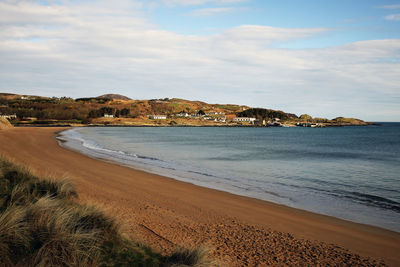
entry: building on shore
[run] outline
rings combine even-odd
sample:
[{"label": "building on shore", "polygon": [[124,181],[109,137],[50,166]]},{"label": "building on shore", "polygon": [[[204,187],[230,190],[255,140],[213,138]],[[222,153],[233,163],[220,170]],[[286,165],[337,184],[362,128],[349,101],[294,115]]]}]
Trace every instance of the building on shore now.
[{"label": "building on shore", "polygon": [[205,116],[197,113],[195,114],[191,114],[190,117],[196,118],[200,118]]},{"label": "building on shore", "polygon": [[248,117],[237,117],[235,118],[231,121],[236,122],[245,122],[254,123],[256,120],[256,118]]},{"label": "building on shore", "polygon": [[114,115],[112,114],[104,114],[103,117],[106,118],[114,118]]},{"label": "building on shore", "polygon": [[203,119],[206,120],[216,120],[216,118],[209,116],[204,116]]},{"label": "building on shore", "polygon": [[150,115],[149,118],[155,120],[164,120],[168,117],[165,115]]},{"label": "building on shore", "polygon": [[187,113],[184,113],[182,112],[174,115],[177,117],[188,117],[191,116]]},{"label": "building on shore", "polygon": [[301,127],[310,127],[314,128],[317,127],[321,127],[325,126],[323,124],[313,123],[303,122],[299,122],[301,123],[296,123],[296,126]]}]

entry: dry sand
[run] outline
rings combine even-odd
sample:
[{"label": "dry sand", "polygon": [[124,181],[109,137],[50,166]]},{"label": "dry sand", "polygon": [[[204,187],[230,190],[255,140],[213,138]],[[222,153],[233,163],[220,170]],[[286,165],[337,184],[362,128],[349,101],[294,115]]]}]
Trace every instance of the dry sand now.
[{"label": "dry sand", "polygon": [[63,128],[15,128],[0,132],[0,153],[15,159],[19,162],[28,165],[39,174],[65,175],[74,181],[78,191],[80,201],[94,203],[106,208],[108,212],[119,217],[125,227],[127,233],[141,239],[154,248],[163,251],[169,251],[180,245],[207,244],[216,258],[227,266],[277,266],[288,265],[307,266],[311,265],[364,266],[387,264],[391,266],[400,266],[400,234],[395,232],[333,218],[254,199],[205,188],[87,157],[59,146],[55,138],[56,132]]}]

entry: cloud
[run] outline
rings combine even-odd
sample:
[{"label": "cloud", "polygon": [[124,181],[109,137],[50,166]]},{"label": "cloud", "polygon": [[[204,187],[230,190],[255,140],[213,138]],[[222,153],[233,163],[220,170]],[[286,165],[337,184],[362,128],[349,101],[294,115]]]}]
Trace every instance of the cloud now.
[{"label": "cloud", "polygon": [[340,46],[317,49],[300,49],[296,50],[276,48],[276,44],[312,37],[330,30],[323,28],[283,28],[255,25],[244,25],[226,30],[217,34],[197,36],[188,36],[162,30],[148,21],[142,13],[140,3],[118,0],[111,3],[107,1],[97,1],[93,4],[68,2],[64,5],[50,4],[46,6],[30,1],[0,2],[0,90],[19,93],[78,97],[99,95],[110,92],[121,93],[136,99],[167,97],[178,97],[223,103],[238,103],[286,110],[298,114],[307,112],[315,116],[333,117],[342,115],[373,119],[378,109],[388,121],[398,115],[400,94],[400,40],[372,40]]},{"label": "cloud", "polygon": [[220,7],[216,8],[209,8],[197,9],[187,14],[189,16],[199,17],[208,16],[214,16],[229,13],[235,12],[241,10],[245,9],[244,8],[226,7]]},{"label": "cloud", "polygon": [[387,20],[392,21],[400,21],[400,14],[390,14],[392,15],[388,15],[384,18]]},{"label": "cloud", "polygon": [[400,9],[400,4],[396,4],[394,5],[387,5],[381,6],[381,8],[386,9]]},{"label": "cloud", "polygon": [[237,42],[242,42],[265,45],[267,43],[272,43],[278,41],[286,41],[292,39],[297,39],[310,37],[320,33],[330,31],[326,28],[281,28],[268,26],[254,25],[243,25],[227,30],[220,35],[225,39],[230,40],[234,40]]},{"label": "cloud", "polygon": [[172,6],[178,5],[182,5],[186,6],[195,5],[216,4],[218,5],[227,4],[231,4],[247,2],[250,0],[161,0],[162,3]]},{"label": "cloud", "polygon": [[[392,14],[385,16],[385,20],[394,21],[400,21],[400,14]],[[400,4],[396,4],[394,5],[387,5],[381,6],[381,8],[393,10],[400,9]]]}]

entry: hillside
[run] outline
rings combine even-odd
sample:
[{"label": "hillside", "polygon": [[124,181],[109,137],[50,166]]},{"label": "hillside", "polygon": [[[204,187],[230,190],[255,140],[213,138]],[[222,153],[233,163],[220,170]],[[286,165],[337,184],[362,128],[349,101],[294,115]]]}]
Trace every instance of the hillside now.
[{"label": "hillside", "polygon": [[279,110],[252,108],[244,105],[222,104],[211,104],[199,101],[193,101],[175,98],[171,98],[143,100],[133,100],[119,94],[107,94],[95,97],[73,99],[68,97],[51,97],[31,96],[2,93],[0,97],[0,115],[11,115],[10,119],[14,125],[52,125],[56,124],[69,125],[124,125],[169,126],[248,126],[252,125],[263,126],[296,126],[313,127],[361,125],[369,124],[357,119],[350,119],[341,117],[331,120],[324,118],[313,118],[306,114],[299,116]]},{"label": "hillside", "polygon": [[106,94],[96,97],[99,98],[109,98],[115,100],[131,100],[131,98],[118,94]]},{"label": "hillside", "polygon": [[31,95],[24,95],[9,93],[0,93],[0,98],[12,100],[10,99],[47,99],[48,97],[39,96]]}]

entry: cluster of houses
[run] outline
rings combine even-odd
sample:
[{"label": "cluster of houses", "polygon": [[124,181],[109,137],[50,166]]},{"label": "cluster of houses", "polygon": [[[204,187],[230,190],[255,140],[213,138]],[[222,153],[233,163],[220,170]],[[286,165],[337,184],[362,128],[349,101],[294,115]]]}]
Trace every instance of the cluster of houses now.
[{"label": "cluster of houses", "polygon": [[183,112],[181,112],[173,115],[176,117],[187,117],[185,118],[191,117],[195,118],[211,116],[218,116],[225,115],[225,113],[223,112],[208,112],[203,114],[197,113],[193,113],[191,114]]},{"label": "cluster of houses", "polygon": [[[205,120],[217,122],[222,123],[227,123],[227,118],[224,112],[218,112],[213,111],[209,112],[201,112],[189,114],[189,113],[182,112],[172,115],[164,115],[158,114],[149,115],[148,118],[152,120],[165,120],[169,117],[184,118],[199,118]],[[276,119],[265,121],[267,120],[258,120],[253,117],[235,117],[230,122],[239,124],[243,123],[261,126],[278,127],[282,126],[280,122],[279,118],[274,118]],[[112,118],[115,116],[111,114],[104,114],[104,117],[108,118]],[[300,125],[298,126],[308,127],[306,126]],[[310,127],[316,127],[314,126],[307,126]]]},{"label": "cluster of houses", "polygon": [[203,119],[212,121],[225,123],[226,121],[226,117],[224,116],[220,117],[216,117],[204,116]]},{"label": "cluster of houses", "polygon": [[[207,120],[219,122],[226,122],[226,117],[224,116],[207,116],[207,113],[206,115],[194,114],[191,115],[187,113],[181,113],[173,115],[176,117],[191,118],[189,117],[196,118],[201,118],[205,120]],[[163,120],[167,119],[167,116],[165,115],[151,115],[150,114],[149,119],[158,120]]]},{"label": "cluster of houses", "polygon": [[[236,117],[231,120],[231,122],[240,124],[244,122],[249,124],[261,126],[274,127],[280,127],[284,126],[280,123],[280,119],[278,118],[266,121],[267,120],[258,120],[253,117]],[[191,118],[189,117],[196,118],[200,118],[206,120],[223,123],[227,123],[227,117],[221,116],[226,114],[222,112],[211,112],[203,114],[197,114],[179,113],[172,116],[178,117]],[[299,122],[294,125],[300,127],[324,127],[323,124],[303,122]],[[168,115],[148,115],[149,119],[156,120],[166,120]],[[8,115],[4,114],[0,114],[0,118],[4,118],[10,120],[17,119],[16,114],[10,114]],[[104,118],[114,118],[114,114],[104,114]],[[26,120],[36,120],[36,118],[23,118]]]},{"label": "cluster of houses", "polygon": [[[173,117],[188,118],[200,118],[204,120],[214,121],[215,122],[226,123],[227,119],[224,112],[217,112],[211,111],[213,112],[197,113],[191,114],[183,112],[178,113],[173,115]],[[233,124],[234,123],[240,123],[244,122],[245,123],[262,125],[267,126],[278,126],[277,123],[278,123],[280,127],[280,123],[275,121],[271,123],[269,122],[264,122],[266,121],[259,122],[256,118],[248,117],[237,117],[232,119]],[[163,120],[167,119],[167,115],[151,115],[150,114],[149,119],[156,120]]]},{"label": "cluster of houses", "polygon": [[[216,112],[212,111],[212,112],[197,113],[191,114],[182,112],[172,115],[173,117],[188,118],[200,118],[204,120],[214,121],[215,122],[226,123],[227,119],[224,112]],[[235,117],[230,122],[239,124],[243,123],[261,126],[277,127],[281,127],[282,125],[279,118],[276,118],[268,121],[264,120],[258,120],[253,117]],[[167,115],[150,115],[148,119],[157,120],[163,120],[167,119]]]},{"label": "cluster of houses", "polygon": [[324,125],[322,124],[316,123],[300,122],[295,124],[297,125],[295,126],[302,127],[309,127],[313,128],[318,127],[324,127]]},{"label": "cluster of houses", "polygon": [[[206,120],[214,121],[217,122],[221,122],[225,123],[226,121],[225,113],[223,112],[210,112],[202,114],[198,113],[191,114],[183,112],[179,112],[181,113],[174,114],[173,117],[190,118],[200,118]],[[163,120],[167,119],[167,115],[151,115],[150,114],[149,119],[158,120]]]}]

